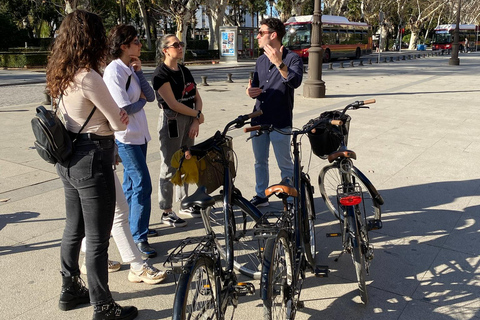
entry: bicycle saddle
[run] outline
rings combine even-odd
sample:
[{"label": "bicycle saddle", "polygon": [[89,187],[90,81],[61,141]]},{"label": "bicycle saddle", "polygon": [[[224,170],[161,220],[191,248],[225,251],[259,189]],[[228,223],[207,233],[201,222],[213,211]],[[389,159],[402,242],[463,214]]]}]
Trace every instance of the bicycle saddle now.
[{"label": "bicycle saddle", "polygon": [[206,208],[215,204],[215,202],[214,198],[207,194],[206,191],[206,187],[204,186],[200,186],[195,193],[187,197],[181,201],[181,207],[182,209],[186,209],[194,207],[198,207],[202,209],[206,209]]},{"label": "bicycle saddle", "polygon": [[288,198],[290,196],[295,197],[299,196],[297,190],[286,181],[282,180],[279,184],[271,185],[273,186],[268,187],[265,191],[266,196],[269,197],[274,194],[278,197],[282,199]]},{"label": "bicycle saddle", "polygon": [[331,163],[337,159],[340,158],[349,158],[356,159],[356,154],[354,151],[345,149],[343,150],[339,150],[328,155],[327,160]]}]

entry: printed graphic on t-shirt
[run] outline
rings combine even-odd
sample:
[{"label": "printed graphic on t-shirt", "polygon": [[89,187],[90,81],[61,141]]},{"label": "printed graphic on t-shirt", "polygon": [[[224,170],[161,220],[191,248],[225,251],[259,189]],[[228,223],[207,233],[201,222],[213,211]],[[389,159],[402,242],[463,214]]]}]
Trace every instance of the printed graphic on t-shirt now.
[{"label": "printed graphic on t-shirt", "polygon": [[182,93],[182,96],[188,96],[193,89],[195,89],[195,84],[192,82],[190,82],[186,84],[184,89]]}]

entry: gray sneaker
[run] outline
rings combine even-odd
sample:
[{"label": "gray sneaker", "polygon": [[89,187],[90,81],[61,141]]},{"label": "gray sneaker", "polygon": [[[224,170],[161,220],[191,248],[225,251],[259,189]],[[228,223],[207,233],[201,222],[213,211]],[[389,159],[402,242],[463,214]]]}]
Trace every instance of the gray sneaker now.
[{"label": "gray sneaker", "polygon": [[169,211],[171,212],[164,212],[161,219],[162,223],[167,224],[171,226],[178,227],[183,227],[187,225],[187,222],[184,220],[178,217],[174,211]]}]

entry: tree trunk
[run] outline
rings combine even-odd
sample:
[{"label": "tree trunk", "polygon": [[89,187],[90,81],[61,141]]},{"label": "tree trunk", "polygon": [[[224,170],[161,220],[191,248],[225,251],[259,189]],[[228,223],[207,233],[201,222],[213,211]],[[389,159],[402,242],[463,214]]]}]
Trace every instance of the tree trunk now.
[{"label": "tree trunk", "polygon": [[148,50],[151,50],[152,46],[151,37],[147,12],[145,8],[145,4],[143,0],[137,0],[137,2],[139,6],[140,11],[140,15],[142,19],[144,25],[146,37],[147,39],[147,46]]},{"label": "tree trunk", "polygon": [[411,35],[409,45],[409,50],[414,50],[416,49],[416,45],[418,41],[419,37],[419,33],[418,30],[413,30],[412,28],[411,33]]}]

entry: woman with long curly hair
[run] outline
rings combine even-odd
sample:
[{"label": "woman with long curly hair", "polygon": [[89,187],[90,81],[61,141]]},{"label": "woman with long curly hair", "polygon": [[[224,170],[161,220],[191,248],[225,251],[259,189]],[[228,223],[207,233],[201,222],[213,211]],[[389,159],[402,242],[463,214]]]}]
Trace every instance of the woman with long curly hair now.
[{"label": "woman with long curly hair", "polygon": [[[120,307],[112,298],[108,285],[108,249],[116,202],[113,165],[114,161],[114,131],[125,130],[128,123],[128,114],[118,107],[109,92],[102,78],[101,72],[108,50],[105,31],[101,18],[97,15],[83,10],[77,10],[66,16],[60,27],[58,36],[55,40],[47,67],[47,89],[53,99],[57,99],[56,108],[62,113],[66,126],[74,142],[74,153],[66,163],[56,163],[56,170],[64,185],[66,212],[66,223],[61,243],[61,262],[62,288],[59,304],[60,309],[66,311],[74,308],[79,304],[90,302],[94,308],[93,319],[134,319],[139,311],[134,307]],[[85,236],[87,245],[86,259],[88,286],[88,290],[81,279],[78,261],[82,240]]]}]

